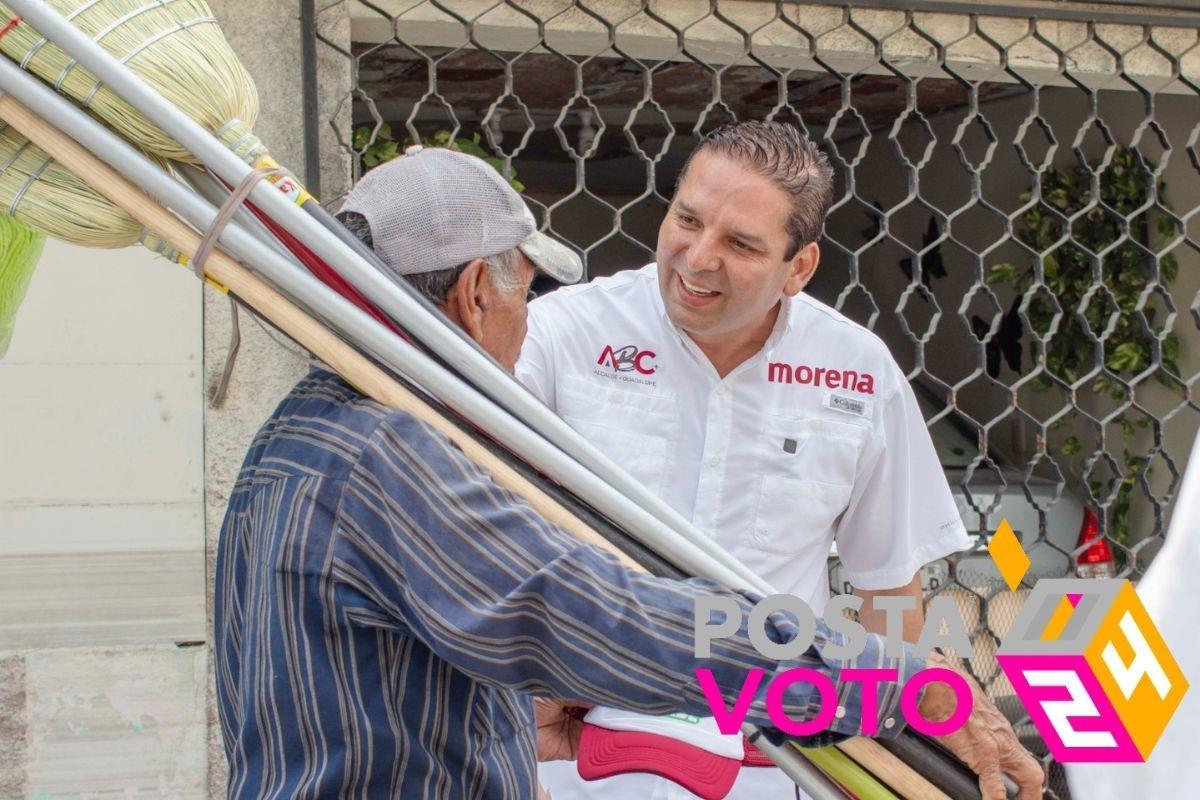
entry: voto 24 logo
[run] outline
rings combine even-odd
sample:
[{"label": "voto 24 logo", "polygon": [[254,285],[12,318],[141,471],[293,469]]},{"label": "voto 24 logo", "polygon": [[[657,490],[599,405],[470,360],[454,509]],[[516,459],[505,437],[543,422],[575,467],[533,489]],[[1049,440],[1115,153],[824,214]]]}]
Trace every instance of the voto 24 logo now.
[{"label": "voto 24 logo", "polygon": [[[996,657],[1054,758],[1060,762],[1145,762],[1189,688],[1188,683],[1130,581],[1123,579],[1038,579]],[[1009,587],[1015,590],[1030,564],[1013,532],[1005,520],[988,547]]]},{"label": "voto 24 logo", "polygon": [[[1189,688],[1186,679],[1128,579],[1121,579],[1038,579],[995,657],[1055,759],[1061,762],[1145,762]],[[837,692],[830,679],[819,671],[797,668],[776,676],[767,690],[766,706],[773,723],[787,734],[808,736],[826,729],[833,720]],[[901,690],[901,710],[910,725],[924,734],[944,735],[962,727],[971,712],[971,690],[954,671],[935,668],[920,671]],[[776,594],[760,601],[747,620],[751,639],[758,651],[772,658],[795,658],[811,644],[816,622],[811,610],[797,597]],[[917,652],[944,645],[967,659],[973,654],[965,626],[952,600],[936,595],[930,602]],[[749,671],[732,709],[727,707],[709,670],[697,669],[697,676],[721,732],[736,733],[764,677],[762,670]],[[697,604],[695,623],[697,658],[709,656],[713,640],[733,634],[741,625],[739,606],[715,600]],[[1010,589],[1016,592],[1031,563],[1006,520],[990,541],[988,550]],[[861,605],[861,599],[843,594],[832,598],[824,613],[827,625],[846,639],[825,655],[850,659],[862,651],[864,628],[844,617],[841,611]],[[843,670],[842,680],[863,682],[863,734],[877,733],[877,685],[898,680],[896,670]],[[939,724],[922,718],[916,708],[921,688],[933,681],[944,682],[956,693],[959,705],[951,718]],[[808,721],[791,720],[782,709],[786,687],[801,681],[815,686],[822,700],[817,715]],[[763,632],[768,614],[785,611],[799,619],[801,633],[788,643],[772,643]],[[897,655],[901,646],[895,634],[899,626],[888,625],[887,655]],[[712,612],[723,612],[723,620],[713,623]]]}]

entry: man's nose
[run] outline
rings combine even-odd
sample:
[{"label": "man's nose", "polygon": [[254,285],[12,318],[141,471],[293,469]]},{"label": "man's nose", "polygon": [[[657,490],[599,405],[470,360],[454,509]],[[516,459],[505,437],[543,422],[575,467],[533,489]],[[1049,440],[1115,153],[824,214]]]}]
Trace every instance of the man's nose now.
[{"label": "man's nose", "polygon": [[704,230],[688,250],[688,266],[694,271],[712,271],[718,269],[721,264],[719,248],[720,243],[718,237],[713,233]]}]

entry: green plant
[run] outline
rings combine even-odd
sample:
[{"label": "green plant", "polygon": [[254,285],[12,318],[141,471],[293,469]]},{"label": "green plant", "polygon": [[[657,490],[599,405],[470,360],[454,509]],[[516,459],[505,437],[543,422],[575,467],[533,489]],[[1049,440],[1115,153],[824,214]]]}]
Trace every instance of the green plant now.
[{"label": "green plant", "polygon": [[[411,137],[406,137],[402,142],[395,139],[390,125],[386,122],[381,124],[372,140],[372,126],[361,126],[355,130],[352,144],[355,151],[360,153],[361,167],[365,171],[395,158],[413,143]],[[482,145],[478,132],[469,138],[463,137],[452,138],[450,131],[439,130],[432,137],[422,139],[423,146],[446,148],[478,157],[487,162],[504,176],[504,165],[503,160],[490,154]],[[510,168],[507,180],[515,191],[523,193],[525,186],[517,179],[515,170]]]},{"label": "green plant", "polygon": [[[1144,330],[1142,316],[1153,332],[1158,309],[1147,307],[1138,312],[1140,298],[1155,277],[1155,259],[1145,251],[1158,251],[1161,244],[1179,233],[1176,220],[1155,206],[1138,214],[1156,188],[1158,205],[1167,208],[1164,182],[1154,186],[1153,164],[1128,147],[1118,147],[1099,176],[1100,202],[1072,221],[1065,220],[1093,204],[1092,173],[1099,167],[1048,168],[1042,176],[1040,202],[1024,213],[1018,235],[1022,242],[1042,256],[1044,283],[1057,300],[1057,306],[1044,290],[1038,290],[1029,303],[1025,314],[1035,336],[1025,336],[1024,325],[1017,323],[1014,336],[1027,340],[1027,350],[1033,365],[1044,364],[1048,371],[1071,386],[1096,368],[1098,346],[1093,337],[1103,340],[1103,365],[1112,375],[1102,372],[1090,380],[1091,391],[1119,400],[1128,393],[1121,381],[1139,375],[1154,363],[1157,348],[1162,366],[1178,376],[1179,338],[1171,331],[1158,338]],[[1108,496],[1119,479],[1112,507],[1111,537],[1124,544],[1128,539],[1128,516],[1138,473],[1147,459],[1124,450],[1125,477],[1091,482],[1092,496]],[[1019,296],[1033,287],[1037,278],[1032,258],[1027,267],[1008,262],[994,265],[988,273],[988,283],[1009,285]],[[1179,266],[1174,254],[1158,257],[1157,283],[1165,291],[1177,277]],[[1058,449],[1065,456],[1076,456],[1083,450],[1077,435],[1064,436]],[[1149,421],[1141,417],[1136,424],[1123,415],[1118,420],[1127,442]],[[1043,372],[1032,385],[1042,392],[1057,384]],[[1123,240],[1123,219],[1133,215],[1128,238]],[[1090,295],[1098,278],[1109,291]],[[1056,331],[1043,343],[1038,337],[1046,337],[1061,310]],[[1061,418],[1052,428],[1060,431],[1068,422]],[[1069,232],[1070,239],[1054,247]]]}]

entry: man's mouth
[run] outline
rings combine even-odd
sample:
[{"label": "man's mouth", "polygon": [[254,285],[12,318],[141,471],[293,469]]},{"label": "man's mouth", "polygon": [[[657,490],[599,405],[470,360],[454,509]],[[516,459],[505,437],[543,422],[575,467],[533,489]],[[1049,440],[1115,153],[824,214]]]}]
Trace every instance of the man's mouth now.
[{"label": "man's mouth", "polygon": [[678,276],[681,287],[688,294],[700,298],[705,298],[714,297],[721,293],[713,290],[707,290],[702,287],[691,284],[680,276]]}]

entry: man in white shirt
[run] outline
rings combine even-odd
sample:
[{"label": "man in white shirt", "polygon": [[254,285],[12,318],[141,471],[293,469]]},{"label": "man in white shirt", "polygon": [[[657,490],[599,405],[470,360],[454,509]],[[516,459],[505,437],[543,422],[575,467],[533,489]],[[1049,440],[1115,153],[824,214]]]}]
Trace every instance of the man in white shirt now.
[{"label": "man in white shirt", "polygon": [[[827,558],[834,542],[847,576],[861,595],[907,595],[917,600],[904,616],[905,640],[916,641],[921,626],[919,569],[925,564],[970,545],[911,388],[883,342],[866,329],[801,292],[819,263],[818,239],[832,199],[832,171],[823,153],[791,126],[751,121],[723,128],[706,137],[688,161],[658,236],[657,264],[556,291],[530,305],[529,331],[517,369],[518,377],[571,425],[779,590],[802,597],[820,615],[829,596]],[[642,773],[583,783],[569,761],[543,765],[541,778],[556,800],[590,797],[688,798],[694,795],[666,780]],[[760,799],[796,796],[793,783],[774,768],[745,768],[728,797]],[[869,630],[884,632],[884,615],[865,604],[860,619]]]}]

